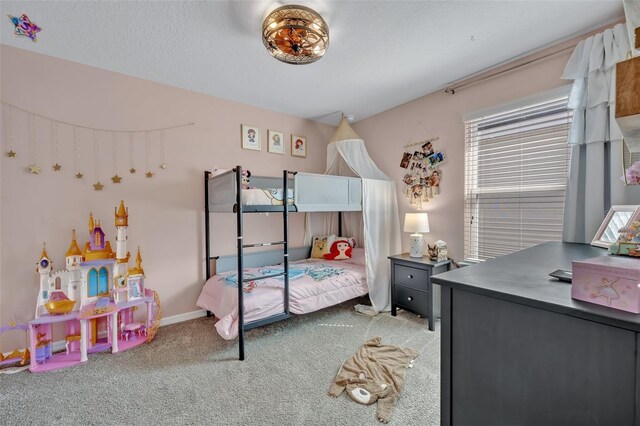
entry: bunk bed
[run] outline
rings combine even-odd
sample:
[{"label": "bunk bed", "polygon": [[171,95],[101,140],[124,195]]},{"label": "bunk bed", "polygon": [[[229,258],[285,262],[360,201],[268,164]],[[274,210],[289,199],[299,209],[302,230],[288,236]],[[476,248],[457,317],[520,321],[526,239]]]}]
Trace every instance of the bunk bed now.
[{"label": "bunk bed", "polygon": [[[290,280],[295,279],[301,286],[301,298],[312,298],[313,306],[294,305],[294,313],[309,312],[366,294],[367,288],[363,251],[351,262],[340,261],[340,267],[332,266],[321,260],[316,262],[308,260],[310,248],[289,249],[289,212],[350,212],[362,210],[362,183],[359,177],[324,175],[283,170],[282,178],[251,176],[251,188],[242,188],[242,167],[237,165],[234,169],[215,175],[208,171],[204,171],[206,282],[197,304],[206,309],[208,317],[214,314],[226,321],[223,327],[216,327],[224,338],[236,337],[229,329],[237,324],[237,336],[239,340],[239,360],[245,359],[244,342],[244,331],[289,318],[292,312],[291,304]],[[234,213],[236,217],[237,243],[237,255],[232,257],[211,257],[210,213]],[[246,244],[243,228],[244,215],[250,213],[265,213],[282,212],[283,238],[278,241]],[[245,293],[250,293],[254,288],[246,288],[247,283],[256,286],[255,282],[268,283],[263,286],[266,301],[251,305],[245,323]],[[336,276],[336,282],[327,282],[322,286],[312,285],[300,276],[310,271],[327,271]],[[245,254],[245,250],[269,246],[283,246],[281,251],[271,250]],[[229,291],[224,289],[223,282],[237,286],[237,296],[230,297]],[[211,260],[216,260],[216,277],[211,275]],[[342,215],[338,214],[338,228],[342,232]],[[323,298],[322,291],[333,294]]]}]

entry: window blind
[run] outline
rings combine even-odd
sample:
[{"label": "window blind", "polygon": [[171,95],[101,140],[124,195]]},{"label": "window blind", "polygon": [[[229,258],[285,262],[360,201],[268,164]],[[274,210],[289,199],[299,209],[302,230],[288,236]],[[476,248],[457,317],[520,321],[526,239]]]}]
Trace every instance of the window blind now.
[{"label": "window blind", "polygon": [[572,117],[571,111],[567,109],[568,95],[555,95],[542,100],[530,101],[518,107],[465,121],[465,260],[480,261],[511,253],[543,242],[562,239],[563,208],[569,166],[570,152],[567,139]]}]

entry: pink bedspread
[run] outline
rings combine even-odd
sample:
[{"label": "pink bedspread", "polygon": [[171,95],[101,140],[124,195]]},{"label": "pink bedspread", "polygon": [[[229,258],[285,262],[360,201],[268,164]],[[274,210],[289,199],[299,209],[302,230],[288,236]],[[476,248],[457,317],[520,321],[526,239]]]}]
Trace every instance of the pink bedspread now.
[{"label": "pink bedspread", "polygon": [[[369,291],[366,282],[365,268],[361,261],[351,260],[331,261],[319,259],[309,259],[290,263],[290,312],[296,314],[308,313],[364,295]],[[215,326],[219,334],[226,340],[234,339],[238,334],[237,271],[212,276],[206,283],[197,302],[198,306],[214,313],[219,320]],[[245,282],[244,291],[245,323],[261,319],[284,312],[283,299],[284,277],[279,277]],[[281,266],[244,269],[245,278],[283,271]]]}]

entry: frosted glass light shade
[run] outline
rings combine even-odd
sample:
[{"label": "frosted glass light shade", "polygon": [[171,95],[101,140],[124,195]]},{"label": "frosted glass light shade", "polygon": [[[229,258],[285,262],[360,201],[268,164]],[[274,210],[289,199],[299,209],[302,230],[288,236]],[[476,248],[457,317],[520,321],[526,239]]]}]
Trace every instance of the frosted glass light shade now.
[{"label": "frosted glass light shade", "polygon": [[430,230],[429,226],[428,213],[406,213],[405,217],[404,228],[404,232],[419,233],[428,233]]}]

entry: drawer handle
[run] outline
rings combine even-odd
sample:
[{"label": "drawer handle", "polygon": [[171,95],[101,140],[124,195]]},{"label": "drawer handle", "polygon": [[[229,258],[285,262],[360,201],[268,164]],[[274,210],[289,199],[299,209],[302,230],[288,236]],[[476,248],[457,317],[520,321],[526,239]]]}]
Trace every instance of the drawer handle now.
[{"label": "drawer handle", "polygon": [[409,274],[408,277],[408,279],[413,279],[413,275]]},{"label": "drawer handle", "polygon": [[412,301],[413,299],[412,295],[411,297],[410,295],[407,299],[409,300],[407,301]]}]

